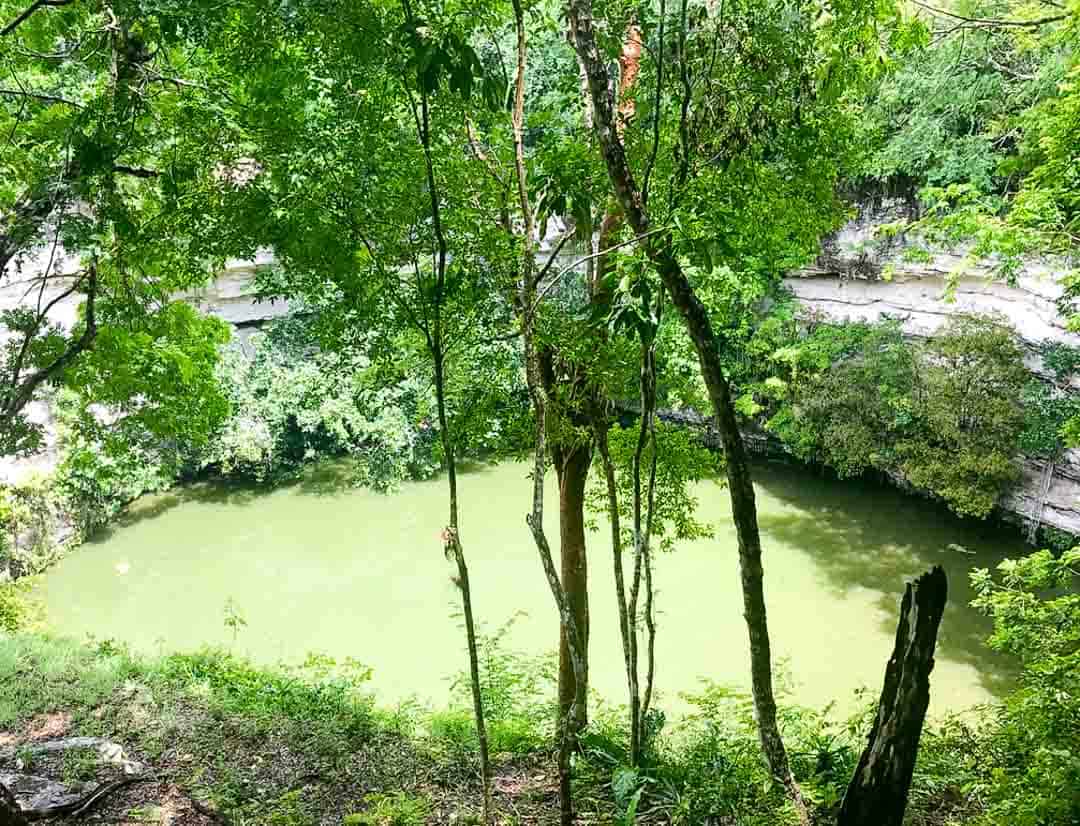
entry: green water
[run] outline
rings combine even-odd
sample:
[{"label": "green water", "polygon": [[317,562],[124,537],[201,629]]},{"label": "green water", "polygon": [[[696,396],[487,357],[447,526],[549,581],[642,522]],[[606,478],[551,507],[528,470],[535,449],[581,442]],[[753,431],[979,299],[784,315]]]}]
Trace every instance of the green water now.
[{"label": "green water", "polygon": [[[415,695],[425,701],[445,702],[451,676],[465,664],[450,565],[443,558],[439,533],[445,521],[445,489],[441,481],[414,483],[389,496],[345,487],[331,467],[289,487],[268,493],[226,486],[202,486],[143,501],[126,521],[66,559],[45,578],[42,589],[50,621],[61,633],[119,639],[145,651],[189,650],[206,643],[230,645],[262,662],[299,661],[312,651],[357,659],[374,668],[373,686],[384,704]],[[951,600],[945,615],[932,684],[932,710],[940,715],[991,699],[1008,684],[1007,666],[982,647],[988,624],[968,606],[967,571],[1023,550],[1009,531],[962,523],[937,508],[885,488],[829,481],[788,466],[758,466],[755,473],[765,558],[766,592],[774,655],[786,661],[797,701],[819,707],[835,700],[842,711],[853,707],[855,690],[865,685],[878,692],[895,631],[895,611],[904,580],[937,563],[950,575]],[[726,491],[712,482],[699,485],[700,517],[716,525],[716,539],[687,544],[658,559],[656,577],[659,592],[658,689],[669,709],[680,707],[679,693],[696,689],[702,677],[739,686],[747,685],[748,649],[741,608],[736,547]],[[553,649],[558,619],[523,517],[531,501],[526,465],[508,463],[471,470],[462,477],[462,536],[470,562],[477,615],[491,629],[521,611],[509,641],[519,650],[542,653]],[[610,556],[604,531],[590,537],[593,685],[604,697],[621,702],[623,691]],[[224,623],[225,605],[231,601],[247,623],[234,640]],[[557,514],[557,502],[549,493],[549,514]]]}]

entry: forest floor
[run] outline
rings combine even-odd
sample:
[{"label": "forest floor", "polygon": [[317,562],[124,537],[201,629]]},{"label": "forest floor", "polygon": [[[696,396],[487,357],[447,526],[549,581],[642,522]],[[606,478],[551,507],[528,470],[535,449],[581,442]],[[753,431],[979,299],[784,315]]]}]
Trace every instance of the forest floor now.
[{"label": "forest floor", "polygon": [[[139,773],[75,819],[94,824],[248,825],[305,826],[349,823],[358,826],[420,826],[427,823],[479,824],[480,787],[472,760],[414,735],[412,713],[381,712],[345,681],[303,682],[283,673],[258,671],[226,655],[209,652],[146,663],[106,646],[91,647],[25,635],[0,642],[0,776],[18,774],[47,779],[76,792],[123,778],[122,761]],[[528,758],[500,758],[495,770],[494,795],[501,822],[523,824],[557,823],[556,782],[550,755],[535,753]],[[123,754],[108,762],[100,757],[108,747]]]},{"label": "forest floor", "polygon": [[[378,707],[366,689],[369,672],[359,666],[316,657],[301,668],[259,668],[222,650],[142,658],[111,642],[81,642],[22,632],[0,637],[0,782],[15,788],[21,807],[42,806],[42,796],[67,794],[80,811],[44,822],[177,826],[419,826],[479,824],[481,792],[473,724],[466,702],[438,712],[410,703],[391,710]],[[575,799],[581,826],[672,824],[676,826],[786,826],[797,822],[785,796],[763,767],[748,698],[717,685],[697,699],[700,714],[663,728],[641,769],[626,767],[622,710],[596,704],[575,765]],[[534,682],[502,657],[485,666],[489,737],[493,753],[493,790],[497,826],[543,826],[559,822],[549,684]],[[834,723],[807,709],[785,708],[783,716],[790,752],[804,791],[813,802],[817,824],[831,823],[862,746],[869,718]],[[906,821],[909,826],[953,826],[976,822],[982,808],[977,796],[961,790],[972,784],[970,765],[977,733],[961,723],[925,731]],[[100,789],[108,793],[87,802]]]}]

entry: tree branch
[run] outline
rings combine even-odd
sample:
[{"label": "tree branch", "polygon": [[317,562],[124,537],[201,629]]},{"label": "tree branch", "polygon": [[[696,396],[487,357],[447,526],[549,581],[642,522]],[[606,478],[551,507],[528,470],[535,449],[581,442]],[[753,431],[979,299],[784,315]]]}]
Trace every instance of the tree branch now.
[{"label": "tree branch", "polygon": [[135,167],[117,164],[113,166],[113,172],[140,178],[149,179],[157,178],[161,175],[157,170],[141,167]]},{"label": "tree branch", "polygon": [[34,393],[40,385],[56,376],[72,362],[78,355],[91,347],[98,331],[95,313],[95,301],[98,290],[97,269],[95,264],[91,264],[88,273],[85,325],[82,334],[68,345],[62,353],[48,365],[33,373],[20,384],[16,383],[3,400],[3,405],[0,409],[0,430],[8,428],[14,419],[31,400]]},{"label": "tree branch", "polygon": [[1064,20],[1068,18],[1068,14],[1053,15],[1030,20],[1003,19],[997,18],[975,18],[966,16],[932,6],[918,0],[912,0],[915,5],[939,16],[961,21],[964,25],[956,28],[1036,28]]},{"label": "tree branch", "polygon": [[59,7],[69,5],[75,0],[37,0],[0,31],[0,36],[6,36],[12,32],[38,10],[44,7]]},{"label": "tree branch", "polygon": [[[612,251],[638,243],[652,236],[662,232],[668,231],[669,227],[659,227],[650,230],[625,241],[607,247],[603,249],[585,256],[575,261],[559,272],[538,294],[533,306],[534,310],[544,298],[559,281],[562,277],[574,270],[581,264],[605,255]],[[551,261],[555,260],[553,255]]]},{"label": "tree branch", "polygon": [[61,104],[69,106],[76,109],[83,109],[83,105],[69,99],[54,95],[49,94],[16,89],[0,88],[0,95],[33,99],[45,102]]}]

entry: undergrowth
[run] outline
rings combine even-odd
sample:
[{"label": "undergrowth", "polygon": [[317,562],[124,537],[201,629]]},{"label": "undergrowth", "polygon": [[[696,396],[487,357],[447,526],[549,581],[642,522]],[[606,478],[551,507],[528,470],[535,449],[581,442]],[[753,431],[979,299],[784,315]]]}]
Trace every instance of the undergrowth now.
[{"label": "undergrowth", "polygon": [[[220,649],[146,659],[113,642],[84,643],[25,633],[0,639],[0,730],[17,732],[45,713],[66,712],[73,733],[101,735],[121,742],[239,824],[395,826],[474,821],[480,802],[475,736],[463,684],[447,709],[432,710],[416,703],[381,709],[366,688],[370,671],[357,663],[315,656],[299,667],[261,668]],[[692,712],[675,722],[656,712],[651,719],[644,759],[636,769],[627,765],[625,710],[597,702],[573,769],[581,815],[602,823],[667,823],[688,826],[706,823],[795,824],[795,814],[761,762],[749,696],[722,686],[708,685],[690,701]],[[500,633],[485,639],[483,679],[498,783],[496,801],[502,823],[547,823],[558,816],[554,791],[551,662],[507,653]],[[787,705],[781,717],[796,773],[809,799],[824,816],[838,806],[868,729],[868,714],[837,721],[827,714]],[[908,817],[916,825],[969,822],[980,811],[974,742],[983,736],[978,730],[952,723],[927,730]],[[69,774],[78,777],[85,769],[73,763]]]}]

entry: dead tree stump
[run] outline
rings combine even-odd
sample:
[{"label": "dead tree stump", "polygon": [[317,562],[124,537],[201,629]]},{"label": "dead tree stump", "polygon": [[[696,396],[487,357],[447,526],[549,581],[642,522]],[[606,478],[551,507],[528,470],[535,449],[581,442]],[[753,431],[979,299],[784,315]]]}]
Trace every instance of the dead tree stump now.
[{"label": "dead tree stump", "polygon": [[907,585],[901,606],[894,650],[888,663],[878,709],[869,738],[843,800],[838,819],[838,826],[901,826],[905,811],[921,734],[929,701],[929,677],[934,665],[934,654],[939,627],[947,597],[947,578],[941,566],[937,566]]}]

